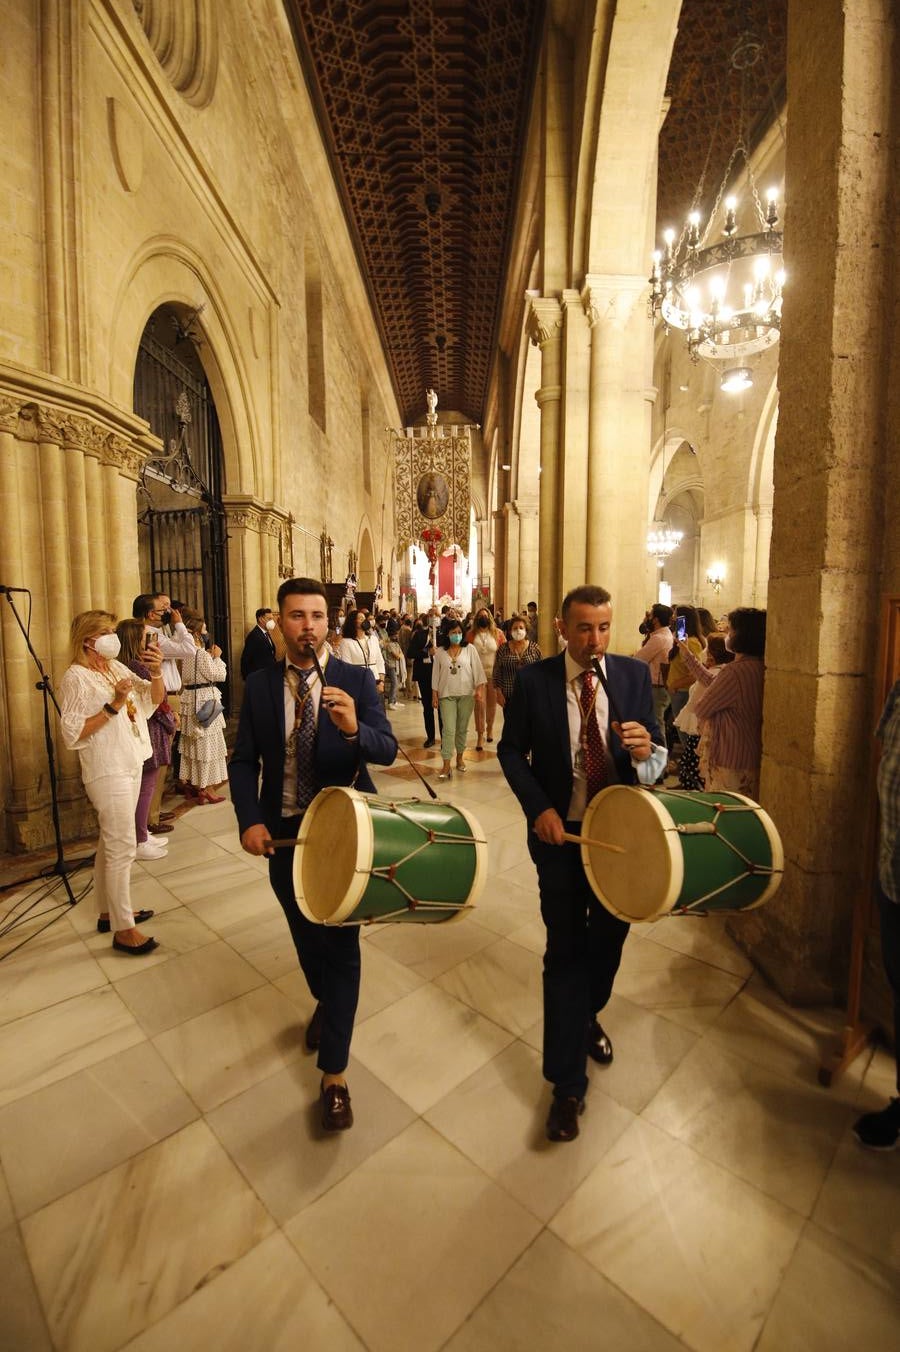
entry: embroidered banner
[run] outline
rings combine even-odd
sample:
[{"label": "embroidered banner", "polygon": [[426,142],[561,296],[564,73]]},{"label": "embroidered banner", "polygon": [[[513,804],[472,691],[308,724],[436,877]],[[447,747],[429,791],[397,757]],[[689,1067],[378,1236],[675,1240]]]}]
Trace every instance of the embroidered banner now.
[{"label": "embroidered banner", "polygon": [[398,553],[413,545],[430,542],[438,555],[456,543],[467,554],[469,546],[470,518],[471,447],[467,431],[450,429],[448,435],[432,435],[442,432],[442,428],[427,428],[422,436],[394,434],[395,492],[395,517]]}]

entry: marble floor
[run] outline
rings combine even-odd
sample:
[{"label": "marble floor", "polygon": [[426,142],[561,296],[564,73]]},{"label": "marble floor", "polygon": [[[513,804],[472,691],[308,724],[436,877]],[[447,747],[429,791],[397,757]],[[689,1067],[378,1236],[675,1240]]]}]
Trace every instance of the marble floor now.
[{"label": "marble floor", "polygon": [[[312,1006],[262,864],[241,853],[230,804],[191,809],[176,825],[167,859],[134,866],[136,903],[154,908],[159,951],[140,961],[111,953],[108,937],[97,936],[91,895],[0,965],[0,1347],[11,1352],[195,1352],[272,1352],[299,1348],[401,1352],[615,1349],[624,1352],[843,1352],[900,1347],[900,1154],[866,1154],[849,1131],[858,1111],[882,1106],[892,1088],[892,1060],[882,1051],[862,1057],[829,1092],[817,1085],[816,1066],[841,1022],[839,1011],[789,1010],[765,984],[714,920],[676,918],[633,929],[605,1022],[617,1049],[610,1068],[595,1067],[579,1140],[552,1147],[542,1135],[549,1094],[540,1076],[542,930],[522,817],[489,747],[448,784],[436,784],[439,757],[423,751],[420,709],[414,705],[393,714],[397,734],[445,800],[472,811],[488,840],[488,880],[476,909],[453,924],[371,927],[363,932],[363,985],[349,1078],[357,1124],[349,1133],[324,1139],[316,1121],[317,1073],[302,1037]],[[381,795],[425,797],[404,764],[374,773]]]}]

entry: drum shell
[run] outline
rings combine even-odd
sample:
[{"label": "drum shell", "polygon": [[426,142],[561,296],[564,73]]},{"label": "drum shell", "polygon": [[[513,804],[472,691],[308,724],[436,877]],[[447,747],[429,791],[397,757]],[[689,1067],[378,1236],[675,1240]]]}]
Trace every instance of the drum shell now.
[{"label": "drum shell", "polygon": [[[599,900],[612,913],[631,922],[649,922],[671,914],[698,914],[750,910],[766,902],[779,887],[783,869],[783,849],[774,823],[760,806],[744,795],[722,791],[703,792],[641,789],[618,785],[603,791],[590,803],[582,825],[583,836],[623,847],[626,853],[618,856],[582,842],[581,850],[588,881]],[[708,830],[715,823],[716,835]]]},{"label": "drum shell", "polygon": [[438,923],[462,916],[474,903],[483,886],[487,867],[487,844],[477,822],[464,810],[442,802],[427,803],[417,799],[388,800],[337,786],[322,791],[311,804],[301,826],[294,862],[294,888],[299,909],[308,919],[321,924]]}]

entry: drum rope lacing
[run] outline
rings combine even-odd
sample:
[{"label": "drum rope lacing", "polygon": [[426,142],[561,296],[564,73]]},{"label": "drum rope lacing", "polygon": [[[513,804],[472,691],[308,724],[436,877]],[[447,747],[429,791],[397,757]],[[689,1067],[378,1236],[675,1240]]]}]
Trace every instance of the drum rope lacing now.
[{"label": "drum rope lacing", "polygon": [[[673,914],[686,914],[707,903],[723,892],[727,891],[749,877],[782,874],[783,870],[756,863],[735,844],[718,831],[719,817],[732,813],[753,813],[754,809],[746,804],[734,804],[714,803],[715,813],[712,821],[679,824],[674,827],[676,833],[682,835],[714,835],[746,865],[745,872],[683,906],[673,908]],[[707,809],[711,806],[707,800],[686,791],[680,795],[681,801],[694,802]]]},{"label": "drum rope lacing", "polygon": [[[459,913],[474,907],[469,903],[461,905],[453,901],[421,901],[411,894],[396,877],[397,870],[435,843],[453,845],[487,844],[486,840],[472,836],[465,837],[427,827],[405,812],[396,803],[390,802],[388,809],[424,835],[423,842],[411,849],[403,856],[389,865],[357,870],[389,882],[406,898],[407,905],[391,912],[386,912],[378,917],[379,924],[402,915],[407,911],[451,911]],[[377,922],[364,916],[358,921],[349,921],[344,923],[364,925]]]}]

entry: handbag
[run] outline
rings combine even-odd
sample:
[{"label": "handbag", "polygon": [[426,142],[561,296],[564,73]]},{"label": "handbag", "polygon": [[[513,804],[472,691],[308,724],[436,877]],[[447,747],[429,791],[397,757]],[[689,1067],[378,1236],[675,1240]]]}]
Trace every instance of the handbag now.
[{"label": "handbag", "polygon": [[201,727],[206,728],[220,715],[224,715],[224,709],[218,697],[207,699],[197,708],[195,714],[196,721]]},{"label": "handbag", "polygon": [[205,729],[209,727],[220,714],[224,717],[224,709],[218,693],[213,697],[206,700],[198,706],[196,702],[197,676],[197,667],[198,657],[195,655],[194,674],[195,706],[194,713],[196,722],[201,728]]}]

